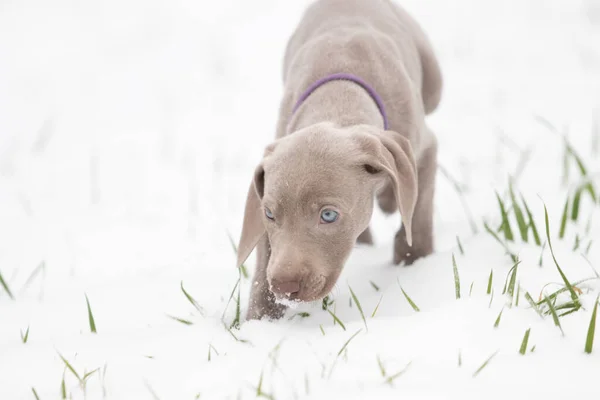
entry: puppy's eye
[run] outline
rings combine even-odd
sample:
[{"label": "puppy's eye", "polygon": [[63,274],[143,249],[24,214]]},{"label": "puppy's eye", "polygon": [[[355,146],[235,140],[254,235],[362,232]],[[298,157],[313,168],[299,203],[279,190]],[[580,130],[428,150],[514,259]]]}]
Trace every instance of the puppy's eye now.
[{"label": "puppy's eye", "polygon": [[327,223],[327,224],[335,222],[338,219],[339,213],[333,210],[329,209],[326,209],[321,212],[321,222],[323,223]]},{"label": "puppy's eye", "polygon": [[265,214],[268,219],[273,220],[274,220],[274,216],[270,209],[266,207],[265,208]]}]

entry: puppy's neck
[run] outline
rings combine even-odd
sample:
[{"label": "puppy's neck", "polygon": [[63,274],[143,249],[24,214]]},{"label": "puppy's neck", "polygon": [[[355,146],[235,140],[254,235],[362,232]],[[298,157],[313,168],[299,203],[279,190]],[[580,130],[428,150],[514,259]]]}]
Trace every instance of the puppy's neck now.
[{"label": "puppy's neck", "polygon": [[311,94],[296,111],[287,127],[287,134],[312,125],[323,122],[332,122],[342,127],[364,124],[375,126],[384,129],[384,120],[374,100],[364,88],[353,82],[340,80],[325,83]]}]

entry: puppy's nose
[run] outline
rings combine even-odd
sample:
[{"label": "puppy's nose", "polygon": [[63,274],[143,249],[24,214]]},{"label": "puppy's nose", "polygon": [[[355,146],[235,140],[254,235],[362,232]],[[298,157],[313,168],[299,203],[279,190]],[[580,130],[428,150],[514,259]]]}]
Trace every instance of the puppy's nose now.
[{"label": "puppy's nose", "polygon": [[279,281],[274,279],[271,283],[271,288],[272,292],[276,294],[290,296],[299,292],[300,290],[300,283],[298,280],[288,281]]}]

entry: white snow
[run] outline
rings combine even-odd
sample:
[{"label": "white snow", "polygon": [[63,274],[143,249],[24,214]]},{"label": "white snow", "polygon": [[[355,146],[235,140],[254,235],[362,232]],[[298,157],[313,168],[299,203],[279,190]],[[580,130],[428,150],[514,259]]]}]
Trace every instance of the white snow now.
[{"label": "white snow", "polygon": [[[600,207],[583,196],[580,223],[569,223],[563,240],[557,236],[567,191],[579,182],[577,167],[571,162],[568,184],[562,185],[564,144],[539,118],[545,119],[567,136],[584,161],[599,190],[600,159],[593,145],[594,118],[600,130],[600,7],[597,0],[410,0],[402,2],[426,29],[438,54],[445,78],[442,106],[427,121],[440,140],[440,165],[464,186],[465,198],[479,231],[473,234],[459,196],[448,179],[438,174],[435,221],[436,253],[407,268],[391,265],[392,239],[400,218],[374,213],[375,247],[356,247],[334,291],[332,309],[346,327],[344,331],[318,303],[299,306],[278,322],[248,321],[230,332],[225,328],[235,317],[235,300],[225,308],[238,277],[228,233],[238,241],[247,186],[264,147],[272,140],[281,88],[281,62],[286,41],[308,1],[109,0],[96,2],[5,0],[0,6],[0,272],[15,295],[12,301],[0,286],[0,400],[33,399],[32,387],[42,400],[60,398],[63,375],[67,397],[75,399],[191,399],[254,398],[262,376],[262,392],[275,398],[404,398],[408,399],[597,398],[600,363],[600,334],[591,355],[583,352],[594,301],[600,289],[597,279],[579,285],[584,309],[560,318],[564,337],[548,315],[541,319],[522,296],[560,289],[561,279],[546,245],[542,267],[537,266],[542,247],[516,241],[509,246],[521,258],[517,278],[521,288],[518,307],[501,291],[513,262],[483,227],[483,218],[496,228],[500,220],[494,192],[506,193],[508,176],[521,171],[517,185],[531,207],[543,240],[543,199],[549,210],[552,241],[557,258],[570,281],[593,277],[600,268]],[[72,372],[66,369],[59,352],[79,374],[101,368],[87,379],[85,393]],[[251,279],[241,280],[241,313],[245,316]],[[454,253],[460,277],[462,298],[456,301],[452,263]],[[89,298],[98,333],[90,333],[85,295]],[[531,328],[527,355],[517,353],[526,329]],[[367,327],[350,295],[348,285],[356,293],[365,314]],[[388,377],[408,367],[390,386],[379,369],[378,357]],[[180,290],[181,282],[202,308],[196,310]],[[485,294],[490,270],[494,271],[494,298]],[[403,296],[399,284],[421,309],[416,313]],[[492,354],[497,354],[477,376],[473,374]],[[519,166],[524,151],[531,151],[525,166]],[[27,344],[19,335],[30,327]],[[456,235],[460,237],[465,255],[458,250]],[[581,255],[592,238],[587,260]],[[583,244],[573,252],[577,234]],[[493,324],[503,308],[500,325]],[[189,326],[170,317],[189,320]]]}]

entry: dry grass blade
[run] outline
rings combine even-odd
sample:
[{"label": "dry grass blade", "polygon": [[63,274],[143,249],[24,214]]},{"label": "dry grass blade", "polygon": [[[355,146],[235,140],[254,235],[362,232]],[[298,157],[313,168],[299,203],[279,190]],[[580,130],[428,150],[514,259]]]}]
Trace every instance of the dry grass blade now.
[{"label": "dry grass blade", "polygon": [[586,338],[585,348],[584,349],[586,353],[591,354],[593,349],[594,335],[595,335],[596,317],[597,313],[598,303],[600,299],[600,294],[596,299],[593,310]]},{"label": "dry grass blade", "polygon": [[460,279],[456,262],[454,254],[452,254],[452,260],[454,277],[455,289],[455,293],[456,299],[460,299],[461,294],[460,285]]},{"label": "dry grass blade", "polygon": [[0,284],[4,289],[8,296],[13,300],[14,300],[14,297],[7,283],[3,277],[2,273],[0,271]]}]

